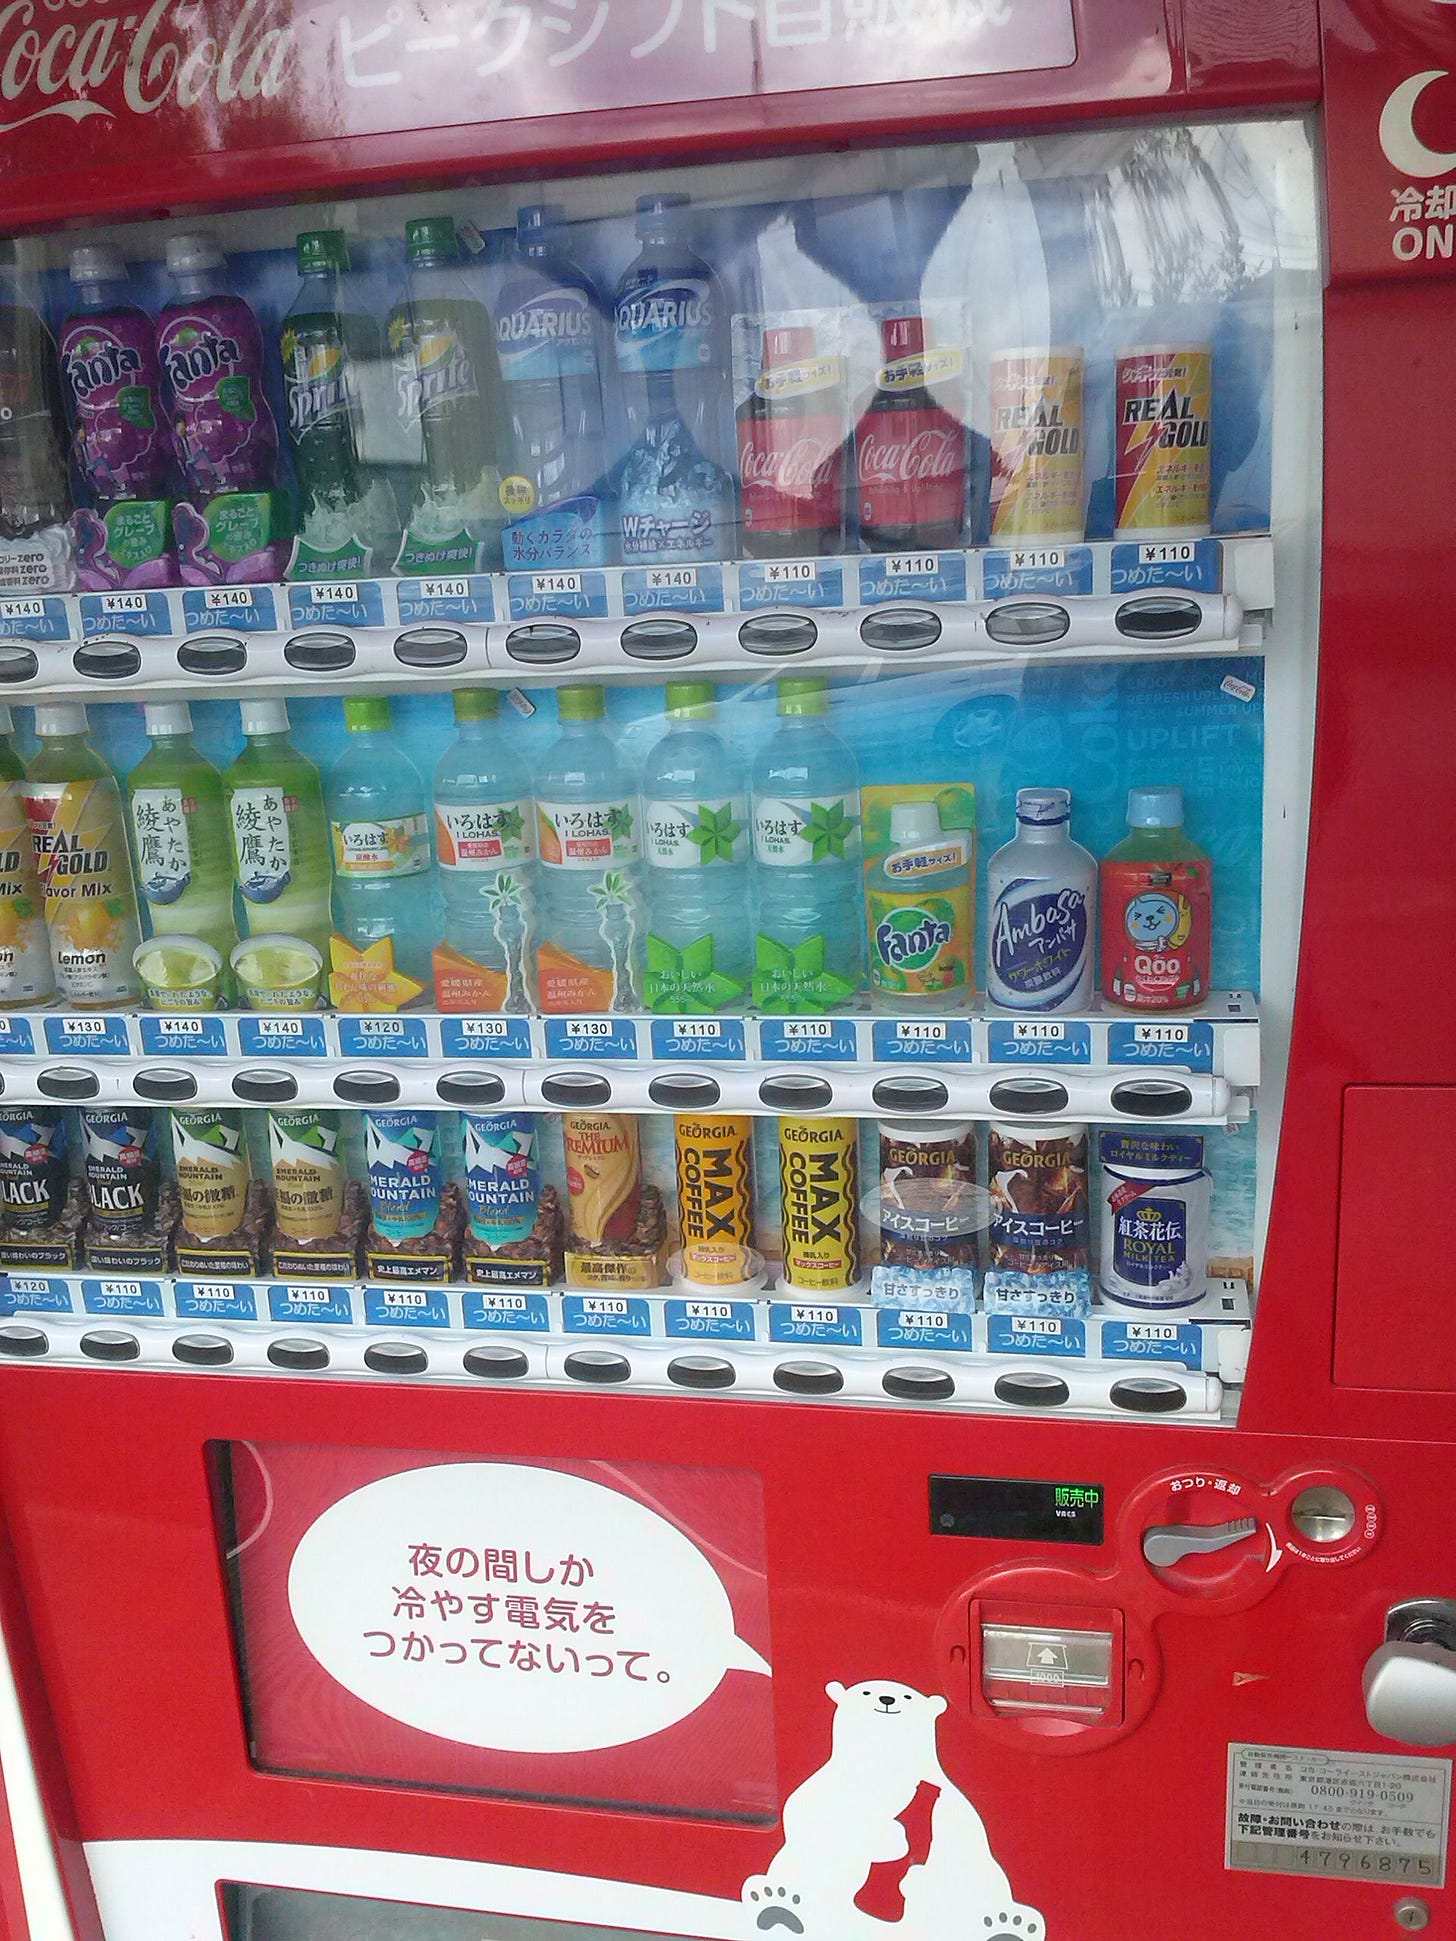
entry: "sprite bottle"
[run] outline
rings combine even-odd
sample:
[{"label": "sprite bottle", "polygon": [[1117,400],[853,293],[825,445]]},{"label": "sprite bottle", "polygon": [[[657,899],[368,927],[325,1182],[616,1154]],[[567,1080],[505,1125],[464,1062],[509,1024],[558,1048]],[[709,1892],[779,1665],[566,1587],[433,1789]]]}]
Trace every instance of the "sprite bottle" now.
[{"label": "sprite bottle", "polygon": [[289,575],[295,579],[337,575],[357,577],[389,566],[398,537],[398,518],[390,486],[379,465],[365,401],[384,359],[379,329],[361,302],[353,300],[351,267],[346,238],[341,230],[304,231],[296,240],[300,290],[281,328],[281,350],[288,424],[300,494],[300,520]]}]

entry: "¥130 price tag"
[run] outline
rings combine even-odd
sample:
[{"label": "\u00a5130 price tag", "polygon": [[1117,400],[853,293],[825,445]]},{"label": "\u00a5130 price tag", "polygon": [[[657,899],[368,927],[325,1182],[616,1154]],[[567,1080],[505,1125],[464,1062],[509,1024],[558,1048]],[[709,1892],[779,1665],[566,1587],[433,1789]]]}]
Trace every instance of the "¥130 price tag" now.
[{"label": "\u00a5130 price tag", "polygon": [[546,1053],[551,1058],[588,1058],[618,1060],[635,1059],[638,1052],[637,1027],[632,1019],[609,1017],[576,1018],[548,1017],[545,1021]]}]

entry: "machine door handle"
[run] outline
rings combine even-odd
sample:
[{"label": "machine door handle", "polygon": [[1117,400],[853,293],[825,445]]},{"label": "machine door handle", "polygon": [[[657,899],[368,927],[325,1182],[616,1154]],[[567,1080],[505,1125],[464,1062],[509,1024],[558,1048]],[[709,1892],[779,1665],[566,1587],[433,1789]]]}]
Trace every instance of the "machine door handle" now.
[{"label": "machine door handle", "polygon": [[1394,1607],[1387,1613],[1386,1640],[1368,1659],[1363,1678],[1365,1709],[1371,1728],[1381,1736],[1400,1743],[1430,1747],[1456,1743],[1456,1601],[1419,1598]]},{"label": "machine door handle", "polygon": [[1178,1525],[1153,1527],[1144,1531],[1142,1546],[1146,1561],[1155,1567],[1168,1568],[1190,1555],[1214,1553],[1229,1547],[1254,1533],[1259,1525],[1252,1517],[1238,1519],[1219,1525]]}]

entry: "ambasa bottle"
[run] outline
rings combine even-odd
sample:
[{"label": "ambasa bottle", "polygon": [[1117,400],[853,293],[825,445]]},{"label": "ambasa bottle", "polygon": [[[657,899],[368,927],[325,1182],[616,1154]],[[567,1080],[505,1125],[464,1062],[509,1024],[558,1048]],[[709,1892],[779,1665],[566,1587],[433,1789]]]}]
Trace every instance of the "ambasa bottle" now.
[{"label": "ambasa bottle", "polygon": [[[860,535],[868,550],[880,552],[951,547],[961,544],[966,496],[966,428],[960,417],[945,405],[951,361],[959,372],[959,354],[927,352],[925,322],[919,315],[885,320],[881,326],[883,359],[874,396],[858,426],[856,450]],[[929,387],[942,362],[946,373],[933,392]]]},{"label": "ambasa bottle", "polygon": [[1128,801],[1129,834],[1104,857],[1100,870],[1103,994],[1110,1002],[1132,1010],[1179,1010],[1199,1005],[1208,995],[1211,974],[1212,866],[1208,856],[1185,835],[1182,788],[1164,786],[1130,790]]},{"label": "ambasa bottle", "polygon": [[819,356],[812,327],[770,327],[764,331],[761,370],[738,415],[738,447],[742,502],[742,548],[749,557],[772,558],[839,552],[843,542],[843,471],[846,440],[839,358]]}]

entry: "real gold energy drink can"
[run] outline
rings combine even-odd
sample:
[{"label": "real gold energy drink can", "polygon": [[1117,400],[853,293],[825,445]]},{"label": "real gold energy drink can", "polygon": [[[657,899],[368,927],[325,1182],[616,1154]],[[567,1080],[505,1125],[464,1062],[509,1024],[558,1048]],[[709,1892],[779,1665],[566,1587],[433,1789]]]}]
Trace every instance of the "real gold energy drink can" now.
[{"label": "real gold energy drink can", "polygon": [[779,1144],[784,1285],[822,1293],[844,1292],[859,1282],[861,1267],[858,1224],[858,1125],[855,1119],[832,1117],[786,1117],[779,1120]]},{"label": "real gold energy drink can", "polygon": [[1118,353],[1116,384],[1116,525],[1119,536],[1153,539],[1203,536],[1210,528],[1211,348],[1205,344],[1182,346],[1157,345],[1131,348]]},{"label": "real gold energy drink can", "polygon": [[751,1277],[754,1230],[751,1160],[752,1121],[746,1117],[680,1115],[675,1120],[676,1174],[683,1277],[696,1285],[720,1287],[740,1284]]},{"label": "real gold energy drink can", "polygon": [[1079,346],[1006,351],[992,360],[990,368],[991,488],[991,534],[994,541],[1026,540],[1044,543],[1080,542],[1084,532],[1084,359]]}]

